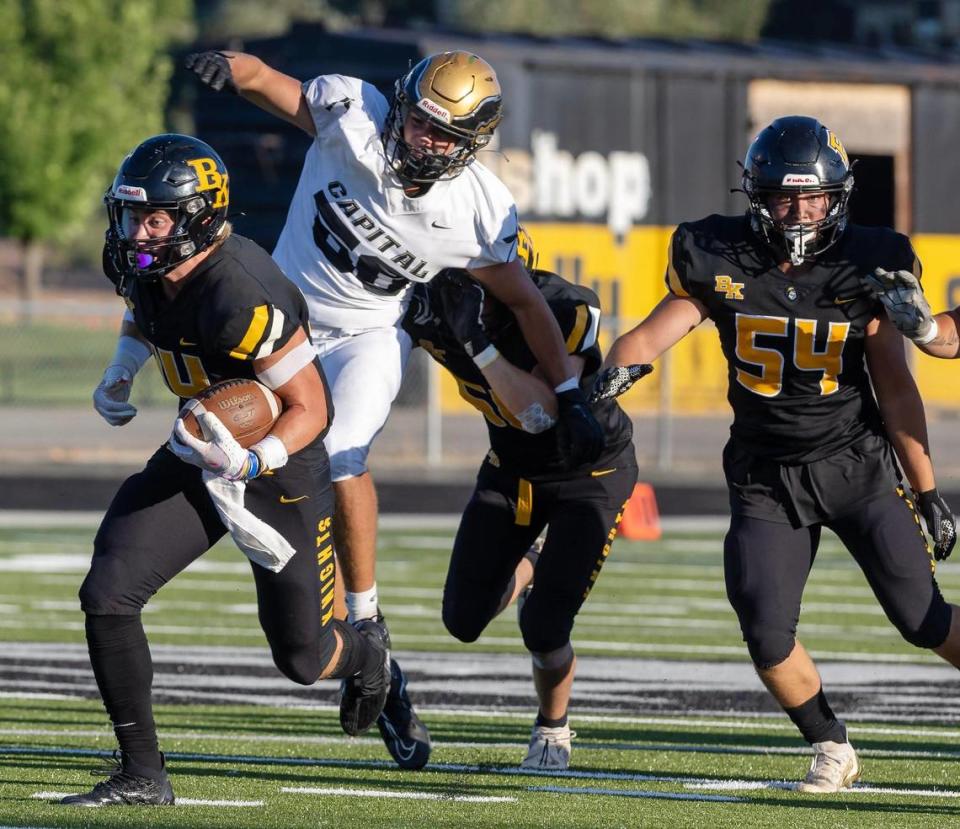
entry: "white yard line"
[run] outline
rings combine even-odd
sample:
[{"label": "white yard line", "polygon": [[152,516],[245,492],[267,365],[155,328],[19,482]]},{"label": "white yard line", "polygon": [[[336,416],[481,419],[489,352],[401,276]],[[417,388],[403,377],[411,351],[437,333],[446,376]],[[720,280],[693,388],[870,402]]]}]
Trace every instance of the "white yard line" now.
[{"label": "white yard line", "polygon": [[301,794],[375,798],[450,801],[469,803],[512,803],[517,802],[517,797],[463,795],[418,791],[401,791],[343,788],[292,787],[282,787],[280,792],[288,794]]},{"label": "white yard line", "polygon": [[526,791],[565,794],[588,795],[616,797],[661,799],[670,800],[687,800],[732,803],[741,803],[746,802],[742,798],[714,795],[694,795],[687,793],[678,793],[647,790],[624,790],[581,787],[542,786],[538,787],[528,787]]},{"label": "white yard line", "polygon": [[[797,784],[789,781],[714,780],[706,780],[684,783],[684,788],[699,790],[732,791],[747,791],[771,789],[795,790]],[[897,788],[869,785],[871,784],[857,783],[851,788],[842,790],[835,794],[846,795],[854,795],[858,794],[910,796],[955,799],[960,797],[960,791],[952,790]]]},{"label": "white yard line", "polygon": [[[264,801],[258,800],[253,801],[235,800],[213,800],[177,797],[175,806],[203,806],[249,808],[260,807],[264,806]],[[78,792],[64,792],[42,791],[30,795],[34,799],[55,801],[77,793]]]}]

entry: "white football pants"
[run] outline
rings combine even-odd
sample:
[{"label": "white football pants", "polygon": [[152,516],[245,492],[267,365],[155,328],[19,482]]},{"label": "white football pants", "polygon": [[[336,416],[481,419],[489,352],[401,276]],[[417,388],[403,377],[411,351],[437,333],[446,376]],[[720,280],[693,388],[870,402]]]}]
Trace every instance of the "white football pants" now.
[{"label": "white football pants", "polygon": [[384,425],[392,403],[399,391],[403,374],[412,346],[410,336],[398,326],[373,329],[358,332],[348,332],[338,329],[311,328],[312,338],[329,385],[334,407],[333,422],[324,442],[330,458],[332,480],[336,481],[361,475],[367,470],[367,458],[372,442]]}]

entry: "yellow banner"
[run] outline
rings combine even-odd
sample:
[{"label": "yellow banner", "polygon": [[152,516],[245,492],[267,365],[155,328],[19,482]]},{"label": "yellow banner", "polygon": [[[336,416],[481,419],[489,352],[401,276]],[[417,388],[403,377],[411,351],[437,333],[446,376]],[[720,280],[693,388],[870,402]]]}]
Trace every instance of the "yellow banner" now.
[{"label": "yellow banner", "polygon": [[[643,319],[666,293],[664,278],[669,240],[673,227],[634,227],[619,244],[606,225],[544,223],[526,225],[539,257],[538,266],[558,273],[566,279],[590,286],[600,297],[602,308],[601,346],[605,352],[615,337]],[[730,413],[726,398],[726,366],[713,325],[708,320],[674,347],[667,357],[656,362],[656,370],[620,400],[626,410],[635,414],[658,411],[662,406],[678,415]],[[918,235],[912,240],[924,267],[923,285],[934,311],[960,306],[960,236]],[[914,367],[921,393],[929,406],[957,406],[960,402],[960,362],[935,360],[911,348]],[[456,382],[444,371],[441,398],[446,413],[468,412],[472,406],[459,396]],[[669,358],[669,372],[662,363]],[[619,317],[619,330],[614,327]]]}]

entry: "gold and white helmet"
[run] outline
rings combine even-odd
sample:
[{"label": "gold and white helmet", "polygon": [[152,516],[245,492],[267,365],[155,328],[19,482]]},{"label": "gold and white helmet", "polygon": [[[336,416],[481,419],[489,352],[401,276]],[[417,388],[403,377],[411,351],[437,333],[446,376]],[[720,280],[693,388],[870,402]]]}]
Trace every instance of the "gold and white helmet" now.
[{"label": "gold and white helmet", "polygon": [[[501,88],[493,68],[477,55],[464,51],[450,51],[424,58],[396,81],[394,96],[382,135],[389,163],[404,183],[427,184],[459,175],[480,149],[489,142],[502,116]],[[413,148],[404,140],[403,127],[410,112],[414,110],[434,126],[455,140],[456,144],[451,153],[443,154]]]}]

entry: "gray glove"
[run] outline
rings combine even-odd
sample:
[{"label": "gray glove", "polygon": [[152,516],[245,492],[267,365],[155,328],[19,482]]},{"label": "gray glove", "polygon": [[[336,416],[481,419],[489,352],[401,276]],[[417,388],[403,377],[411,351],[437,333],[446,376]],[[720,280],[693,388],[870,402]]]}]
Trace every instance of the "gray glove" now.
[{"label": "gray glove", "polygon": [[122,426],[129,422],[137,414],[137,409],[128,402],[133,380],[133,376],[127,367],[115,364],[107,368],[100,383],[95,390],[93,396],[94,409],[112,426]]},{"label": "gray glove", "polygon": [[890,272],[878,267],[872,275],[868,275],[862,278],[863,283],[882,303],[891,322],[904,336],[919,344],[929,343],[937,335],[937,328],[929,305],[925,298],[919,281],[911,272],[904,270]]},{"label": "gray glove", "polygon": [[653,371],[653,366],[649,364],[634,364],[627,366],[612,366],[602,371],[596,378],[593,391],[589,401],[593,403],[603,400],[616,398],[631,388],[635,382]]}]

